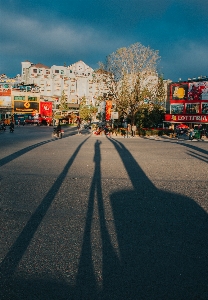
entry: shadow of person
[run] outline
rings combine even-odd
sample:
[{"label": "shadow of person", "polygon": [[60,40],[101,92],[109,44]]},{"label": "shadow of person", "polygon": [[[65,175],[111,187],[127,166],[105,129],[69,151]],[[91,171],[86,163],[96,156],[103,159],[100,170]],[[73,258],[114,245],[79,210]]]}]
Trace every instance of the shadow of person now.
[{"label": "shadow of person", "polygon": [[[95,144],[95,152],[94,157],[95,167],[90,190],[86,218],[82,247],[76,280],[76,286],[73,293],[74,299],[100,299],[104,296],[113,294],[115,286],[114,286],[113,282],[109,282],[110,276],[116,277],[120,272],[120,265],[119,260],[112,245],[110,235],[107,228],[102,192],[101,173],[101,158],[100,149],[101,143],[98,139]],[[103,264],[102,269],[102,274],[103,280],[102,285],[105,293],[102,293],[95,276],[94,264],[92,254],[92,238],[91,240],[92,231],[93,213],[95,204],[97,204],[98,210],[98,215],[101,239],[102,255],[102,260]]]},{"label": "shadow of person", "polygon": [[111,195],[111,202],[119,248],[120,256],[120,272],[119,276],[109,275],[108,280],[115,284],[114,294],[108,295],[103,291],[106,299],[169,299],[208,299],[208,215],[202,208],[191,199],[175,193],[170,193],[157,189],[151,182],[140,167],[135,159],[123,144],[111,139],[123,162],[124,166],[133,185],[133,190],[124,190]]}]

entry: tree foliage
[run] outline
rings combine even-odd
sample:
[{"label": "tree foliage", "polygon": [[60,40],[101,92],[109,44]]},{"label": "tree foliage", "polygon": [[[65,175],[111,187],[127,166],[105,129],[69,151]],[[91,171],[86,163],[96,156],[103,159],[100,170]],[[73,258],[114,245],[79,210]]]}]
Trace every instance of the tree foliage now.
[{"label": "tree foliage", "polygon": [[66,95],[65,94],[64,90],[63,89],[61,96],[59,108],[59,110],[64,111],[64,110],[68,110],[67,99]]},{"label": "tree foliage", "polygon": [[91,105],[87,105],[86,102],[86,98],[84,97],[80,100],[80,104],[79,115],[81,119],[86,121],[90,120],[94,117],[96,116],[98,110],[97,107]]},{"label": "tree foliage", "polygon": [[102,66],[106,71],[112,73],[117,84],[116,87],[117,87],[115,95],[116,108],[122,117],[126,117],[131,120],[132,125],[137,122],[139,126],[143,126],[143,123],[147,124],[158,123],[164,110],[163,107],[164,103],[165,93],[162,77],[158,77],[157,66],[160,58],[158,52],[142,45],[141,43],[136,43],[127,47],[121,48],[106,57],[106,61]]},{"label": "tree foliage", "polygon": [[156,70],[157,65],[159,58],[158,51],[153,50],[148,47],[143,46],[141,43],[135,43],[128,47],[124,47],[119,49],[111,54],[107,56],[106,61],[103,65],[104,69],[114,75],[115,80],[121,80],[124,74],[136,74],[141,73],[145,71],[152,71]]}]

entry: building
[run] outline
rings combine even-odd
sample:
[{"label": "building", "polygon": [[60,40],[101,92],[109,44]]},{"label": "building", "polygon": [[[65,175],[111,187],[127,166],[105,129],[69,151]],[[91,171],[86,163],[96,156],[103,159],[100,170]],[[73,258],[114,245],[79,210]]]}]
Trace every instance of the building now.
[{"label": "building", "polygon": [[181,123],[186,124],[190,128],[194,128],[195,126],[204,127],[204,128],[208,126],[208,78],[204,77],[205,78],[201,78],[186,81],[182,82],[173,82],[169,84],[168,91],[168,98],[167,103],[169,106],[169,110],[167,105],[167,109],[164,122],[169,123],[174,127]]},{"label": "building", "polygon": [[28,61],[24,61],[26,62],[22,62],[22,72],[21,76],[23,84],[33,84],[40,87],[40,96],[42,100],[47,101],[53,101],[54,105],[54,110],[58,110],[60,103],[60,101],[63,91],[66,98],[69,110],[74,111],[74,110],[78,111],[80,102],[80,101],[84,96],[87,105],[96,105],[96,100],[106,92],[106,86],[100,84],[100,80],[98,83],[97,77],[98,73],[91,68],[82,61],[79,61],[69,66],[58,66],[54,65],[50,68],[40,63],[34,64]]}]

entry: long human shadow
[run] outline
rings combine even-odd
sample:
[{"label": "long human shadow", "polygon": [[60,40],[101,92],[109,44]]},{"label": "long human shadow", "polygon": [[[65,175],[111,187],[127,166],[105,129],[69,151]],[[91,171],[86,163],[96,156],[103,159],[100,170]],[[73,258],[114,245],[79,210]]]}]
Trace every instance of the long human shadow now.
[{"label": "long human shadow", "polygon": [[[178,140],[176,141],[171,141],[167,140],[164,142],[169,142],[177,144],[181,144],[180,145],[193,150],[200,152],[204,154],[207,154],[208,156],[208,151],[204,149],[202,149],[192,144],[190,144],[194,142],[189,141],[191,142],[189,143]],[[161,143],[161,140],[157,140],[160,141]],[[206,143],[205,141],[204,143]]]},{"label": "long human shadow", "polygon": [[[170,141],[166,140],[165,142],[170,142],[174,144],[180,145],[187,148],[188,149],[190,150],[186,153],[188,154],[188,155],[198,159],[199,160],[200,160],[207,163],[208,161],[208,151],[204,149],[202,149],[192,144],[188,144],[183,142],[183,141],[179,143],[179,141],[175,142],[176,141]],[[161,142],[161,140],[157,140],[157,142]],[[193,150],[195,150],[193,151],[190,151]],[[194,152],[195,151],[198,151],[196,152]],[[199,152],[198,154],[197,152]]]},{"label": "long human shadow", "polygon": [[90,190],[88,204],[88,210],[87,208],[85,227],[83,237],[83,241],[78,270],[74,295],[73,299],[90,299],[88,300],[96,299],[100,299],[101,295],[101,291],[96,280],[95,275],[93,264],[91,233],[92,231],[92,225],[95,202],[97,202],[98,208],[98,213],[100,229],[101,238],[102,258],[102,277],[103,281],[102,285],[105,290],[111,295],[114,291],[114,283],[109,281],[109,274],[114,274],[115,276],[119,274],[120,264],[118,258],[112,245],[109,233],[107,229],[103,201],[101,179],[101,159],[100,148],[101,142],[97,140],[95,144],[95,149],[94,160],[95,164],[94,173]]},{"label": "long human shadow", "polygon": [[88,137],[79,145],[71,157],[68,161],[63,170],[40,204],[32,215],[14,243],[3,260],[0,265],[0,271],[1,283],[0,287],[13,275],[19,263],[30,243],[34,235],[42,221],[48,210],[57,193],[67,174],[78,153],[83,145],[87,141]]},{"label": "long human shadow", "polygon": [[[14,160],[30,151],[35,149],[36,148],[52,142],[58,141],[58,139],[50,138],[50,139],[34,144],[19,150],[1,159],[0,160],[0,167]],[[76,134],[75,132],[68,132],[63,135],[63,138],[68,138],[66,137],[72,136]]]},{"label": "long human shadow", "polygon": [[206,163],[208,163],[208,156],[204,156],[204,155],[196,153],[197,152],[191,151],[189,150],[187,153],[188,155],[192,157],[202,161]]},{"label": "long human shadow", "polygon": [[103,290],[104,299],[148,299],[152,300],[157,299],[172,299],[176,300],[193,299],[208,299],[208,215],[201,207],[190,198],[174,193],[170,193],[157,189],[145,174],[134,158],[128,150],[122,143],[112,139],[109,139],[119,154],[133,186],[133,190],[124,190],[111,195],[111,201],[120,253],[121,261],[120,273],[116,276],[113,274],[109,274],[109,281],[114,282],[115,290],[114,294],[109,294],[107,290]]}]

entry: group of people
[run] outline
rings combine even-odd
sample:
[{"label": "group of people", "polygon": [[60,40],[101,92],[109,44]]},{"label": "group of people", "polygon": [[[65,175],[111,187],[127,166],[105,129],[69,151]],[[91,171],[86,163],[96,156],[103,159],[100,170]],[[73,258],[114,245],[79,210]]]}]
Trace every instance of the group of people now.
[{"label": "group of people", "polygon": [[[3,121],[0,125],[0,131],[5,131],[6,129],[6,125]],[[13,133],[14,129],[14,123],[11,121],[9,125],[10,133],[12,131]]]},{"label": "group of people", "polygon": [[136,133],[136,128],[137,130],[136,125],[132,124],[134,125],[128,124],[127,129],[128,136],[129,135],[133,137],[135,137]]},{"label": "group of people", "polygon": [[[121,133],[124,137],[128,136],[126,137],[135,137],[136,135],[136,129],[137,131],[136,125],[127,124],[126,127],[125,127],[121,129]],[[106,135],[109,135],[111,131],[112,133],[116,131],[114,130],[118,131],[117,130],[115,127],[114,129],[105,125],[97,127],[95,131],[94,132],[95,135],[99,135],[103,133]]]}]

